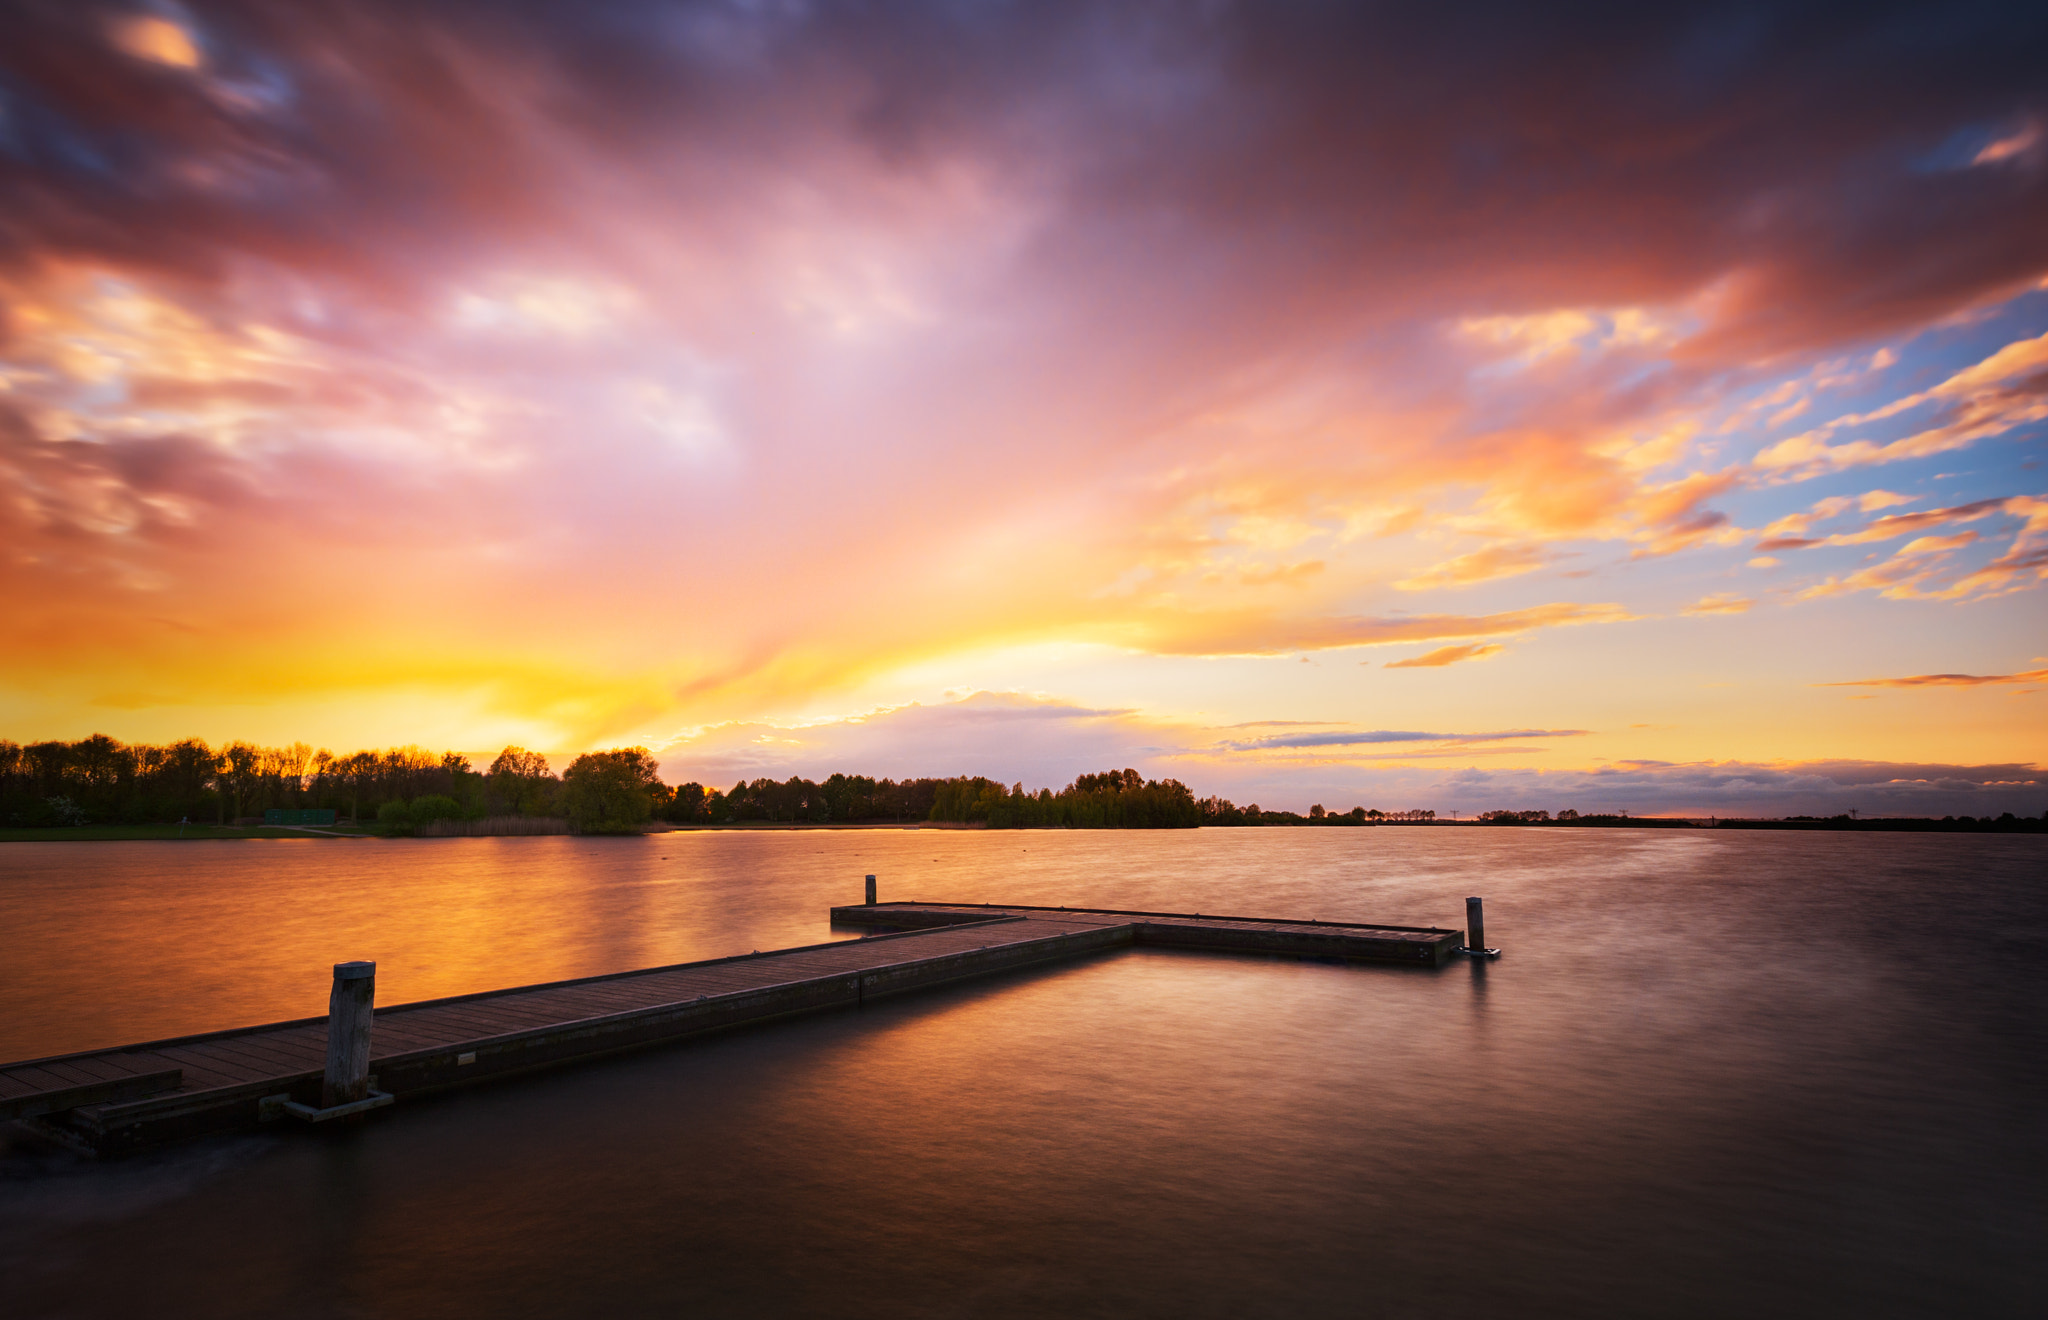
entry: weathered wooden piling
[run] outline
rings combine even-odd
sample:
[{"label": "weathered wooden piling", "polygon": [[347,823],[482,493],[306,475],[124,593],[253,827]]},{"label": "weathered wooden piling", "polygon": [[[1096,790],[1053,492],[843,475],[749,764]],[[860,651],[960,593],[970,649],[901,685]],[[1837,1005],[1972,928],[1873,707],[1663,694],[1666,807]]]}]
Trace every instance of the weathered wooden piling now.
[{"label": "weathered wooden piling", "polygon": [[376,963],[372,961],[353,961],[334,964],[329,1010],[326,1064],[321,1093],[323,1109],[364,1101],[370,1094],[369,1076]]},{"label": "weathered wooden piling", "polygon": [[865,901],[867,905],[874,905],[877,901],[876,875],[870,874],[865,876]]},{"label": "weathered wooden piling", "polygon": [[1467,942],[1463,952],[1469,955],[1492,957],[1498,956],[1500,950],[1486,946],[1482,899],[1475,896],[1466,899],[1467,919]]}]

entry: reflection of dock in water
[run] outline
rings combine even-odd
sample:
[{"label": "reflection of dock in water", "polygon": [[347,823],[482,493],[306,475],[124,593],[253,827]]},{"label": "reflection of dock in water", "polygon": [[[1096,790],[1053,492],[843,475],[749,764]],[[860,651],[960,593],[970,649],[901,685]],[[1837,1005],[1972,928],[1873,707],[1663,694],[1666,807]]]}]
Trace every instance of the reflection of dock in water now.
[{"label": "reflection of dock in water", "polygon": [[0,1120],[21,1119],[46,1138],[79,1149],[108,1153],[282,1120],[346,1118],[405,1096],[761,1022],[1126,947],[1190,949],[1440,967],[1462,948],[1460,931],[1208,915],[944,904],[870,903],[832,909],[832,922],[886,932],[853,940],[369,1009],[372,964],[339,964],[332,1015],[0,1065]]}]

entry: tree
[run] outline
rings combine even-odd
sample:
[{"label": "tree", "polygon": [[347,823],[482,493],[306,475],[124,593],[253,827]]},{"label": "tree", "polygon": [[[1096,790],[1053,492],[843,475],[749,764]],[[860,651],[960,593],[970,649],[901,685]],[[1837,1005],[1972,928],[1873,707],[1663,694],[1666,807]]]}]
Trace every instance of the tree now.
[{"label": "tree", "polygon": [[364,793],[373,789],[378,781],[381,769],[380,759],[374,751],[362,750],[336,760],[329,772],[347,793],[350,807],[349,814],[351,820],[360,820],[360,799]]},{"label": "tree", "polygon": [[657,764],[646,749],[637,747],[584,754],[575,760],[562,777],[561,803],[572,826],[582,833],[634,834],[651,817],[655,787],[660,786]]},{"label": "tree", "polygon": [[410,817],[413,824],[418,825],[430,824],[443,820],[460,820],[463,815],[463,808],[459,802],[445,795],[425,795],[414,800],[410,805]]},{"label": "tree", "polygon": [[237,739],[222,750],[221,758],[225,766],[223,773],[234,805],[234,816],[239,819],[243,814],[245,797],[258,787],[264,760],[264,749]]},{"label": "tree", "polygon": [[545,756],[516,746],[507,746],[492,763],[487,773],[486,782],[491,800],[517,814],[545,815],[552,803],[556,782]]}]

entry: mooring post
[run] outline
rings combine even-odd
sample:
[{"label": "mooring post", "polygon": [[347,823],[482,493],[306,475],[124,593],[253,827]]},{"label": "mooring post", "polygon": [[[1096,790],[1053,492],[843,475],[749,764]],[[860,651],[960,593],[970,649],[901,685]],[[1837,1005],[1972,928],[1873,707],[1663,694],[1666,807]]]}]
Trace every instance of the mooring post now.
[{"label": "mooring post", "polygon": [[875,905],[877,901],[876,875],[870,874],[865,877],[865,901],[867,905]]},{"label": "mooring post", "polygon": [[1482,902],[1480,897],[1468,897],[1466,901],[1467,907],[1467,945],[1463,950],[1466,954],[1490,957],[1497,956],[1499,950],[1486,947]]},{"label": "mooring post", "polygon": [[321,1104],[323,1109],[368,1099],[369,1093],[369,1072],[376,963],[372,961],[356,961],[334,964],[328,1027],[328,1045]]}]

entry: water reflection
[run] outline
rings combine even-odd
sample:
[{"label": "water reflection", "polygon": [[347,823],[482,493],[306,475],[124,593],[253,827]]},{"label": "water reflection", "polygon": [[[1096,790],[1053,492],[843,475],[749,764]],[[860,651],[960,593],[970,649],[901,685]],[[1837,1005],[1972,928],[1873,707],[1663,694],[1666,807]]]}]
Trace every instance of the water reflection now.
[{"label": "water reflection", "polygon": [[1474,1014],[1474,1021],[1476,1025],[1484,1014],[1490,959],[1468,956],[1465,961],[1471,986],[1471,1002]]},{"label": "water reflection", "polygon": [[[0,1164],[0,1299],[9,1315],[108,1314],[203,1297],[206,1314],[1281,1315],[1432,1309],[1505,1315],[2012,1314],[2038,1283],[2044,1212],[2041,842],[2033,839],[1847,839],[1496,832],[1296,830],[1155,835],[721,835],[632,840],[466,840],[335,848],[95,846],[1,858],[0,947],[0,1029],[57,1048],[296,1011],[308,965],[318,996],[337,940],[392,958],[406,998],[829,938],[826,908],[856,898],[869,871],[888,897],[1234,911],[1454,926],[1476,887],[1504,957],[1427,971],[1141,950],[401,1106],[356,1133],[204,1143],[97,1170],[18,1151]],[[216,976],[191,1007],[137,990],[127,969],[175,967],[190,949],[254,977]]]}]

